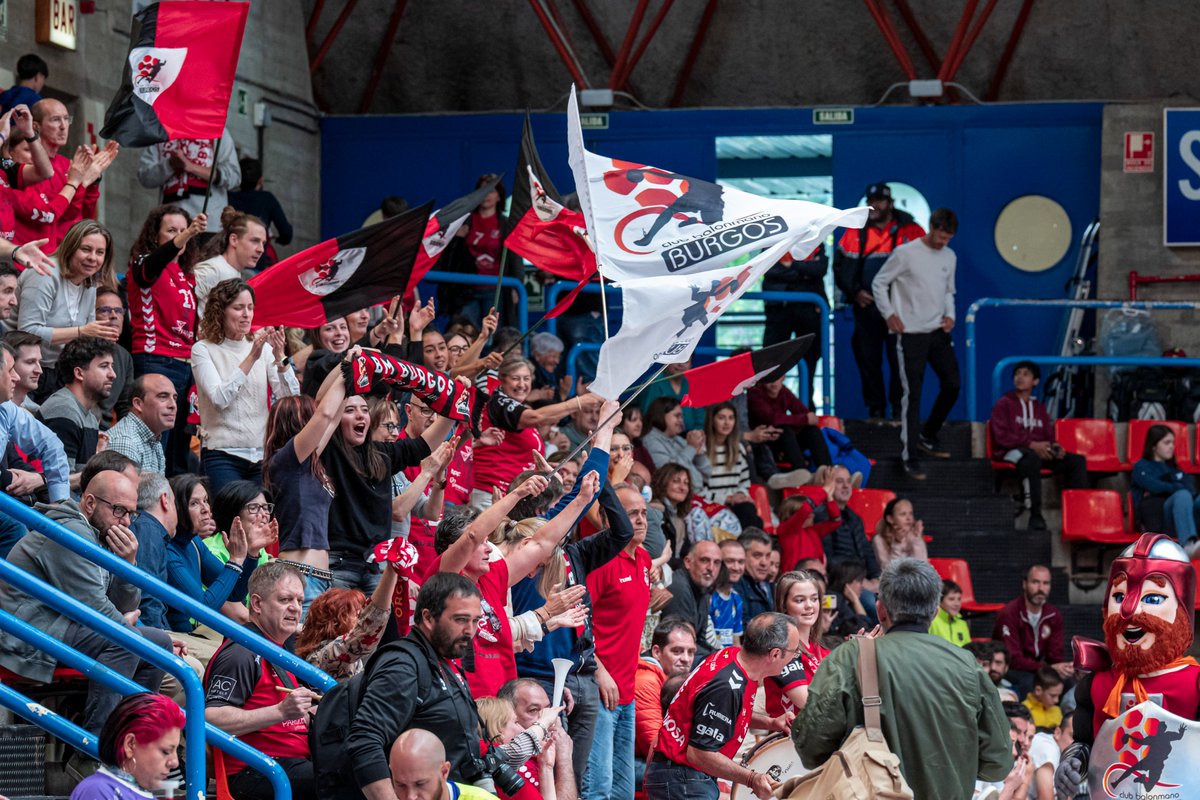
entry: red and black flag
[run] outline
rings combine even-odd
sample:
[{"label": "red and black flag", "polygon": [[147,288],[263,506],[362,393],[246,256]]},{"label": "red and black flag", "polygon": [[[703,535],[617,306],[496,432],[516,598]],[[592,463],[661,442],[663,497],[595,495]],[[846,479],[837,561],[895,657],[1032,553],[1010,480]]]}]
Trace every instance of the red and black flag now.
[{"label": "red and black flag", "polygon": [[433,267],[447,246],[489,192],[493,191],[503,177],[499,175],[467,196],[462,197],[435,211],[429,218],[410,278],[406,297],[412,294],[420,282]]},{"label": "red and black flag", "polygon": [[772,382],[781,378],[799,362],[810,346],[814,338],[811,333],[798,338],[757,350],[744,353],[685,371],[683,375],[687,377],[689,390],[680,403],[686,407],[702,407],[727,401],[761,382]]},{"label": "red and black flag", "polygon": [[596,260],[586,240],[586,224],[582,214],[566,207],[540,160],[533,137],[529,115],[526,113],[509,217],[510,229],[506,235],[505,246],[546,272],[575,281],[588,281],[596,272]]},{"label": "red and black flag", "polygon": [[256,294],[255,325],[262,326],[315,327],[358,310],[382,303],[406,291],[432,206],[430,202],[374,225],[320,243],[275,264],[249,281]]},{"label": "red and black flag", "polygon": [[100,135],[128,147],[140,147],[176,139],[219,139],[224,129],[249,7],[249,2],[211,2],[207,0],[175,0],[151,5],[134,16],[129,53],[122,83],[107,111]]}]

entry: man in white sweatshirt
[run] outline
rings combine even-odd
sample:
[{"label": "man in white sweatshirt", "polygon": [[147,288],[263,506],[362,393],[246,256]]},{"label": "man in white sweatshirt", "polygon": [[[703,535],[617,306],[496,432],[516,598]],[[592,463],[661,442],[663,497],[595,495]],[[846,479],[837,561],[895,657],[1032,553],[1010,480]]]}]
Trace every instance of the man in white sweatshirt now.
[{"label": "man in white sweatshirt", "polygon": [[[950,456],[939,445],[937,435],[957,400],[960,387],[959,371],[950,334],[955,323],[955,253],[947,246],[957,230],[957,217],[951,209],[939,208],[930,217],[929,233],[919,239],[897,247],[871,283],[876,306],[896,340],[902,390],[901,415],[901,444],[904,469],[910,477],[922,481],[925,477],[916,457],[917,453],[943,458]],[[921,403],[923,378],[927,365],[932,367],[939,381],[939,391],[928,420],[921,426]]]}]

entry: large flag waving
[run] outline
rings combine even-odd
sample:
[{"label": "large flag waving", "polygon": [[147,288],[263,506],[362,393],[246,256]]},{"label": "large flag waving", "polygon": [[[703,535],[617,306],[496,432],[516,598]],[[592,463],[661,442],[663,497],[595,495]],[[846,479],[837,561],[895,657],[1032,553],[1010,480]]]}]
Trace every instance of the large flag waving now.
[{"label": "large flag waving", "polygon": [[702,407],[727,401],[741,394],[760,382],[769,383],[782,378],[798,363],[809,348],[814,338],[813,334],[806,335],[761,349],[747,352],[687,370],[682,374],[687,378],[689,390],[680,403],[686,407]]},{"label": "large flag waving", "polygon": [[219,139],[224,129],[249,7],[249,2],[211,2],[207,0],[177,0],[149,5],[133,18],[130,48],[121,85],[107,111],[101,137],[115,139],[123,146],[140,147],[175,139]]},{"label": "large flag waving", "polygon": [[275,264],[249,281],[256,293],[255,326],[318,327],[329,320],[384,302],[407,289],[414,262],[424,234],[432,206],[430,202],[372,226],[325,241]]},{"label": "large flag waving", "polygon": [[449,243],[474,211],[499,182],[502,176],[497,176],[467,196],[460,198],[435,211],[428,220],[408,285],[406,296],[412,294],[420,282],[433,267]]},{"label": "large flag waving", "polygon": [[582,214],[566,207],[543,166],[533,137],[530,118],[526,113],[509,218],[511,227],[505,238],[505,246],[539,268],[558,276],[577,281],[588,280],[596,271],[596,259],[586,241],[586,224]]},{"label": "large flag waving", "polygon": [[867,220],[868,209],[841,210],[804,201],[767,199],[651,166],[599,156],[585,149],[573,90],[568,113],[570,160],[588,230],[602,273],[622,287],[624,311],[621,329],[601,349],[596,381],[589,388],[602,396],[616,399],[653,364],[687,362],[704,331],[787,251],[805,257],[837,227],[861,227]]}]

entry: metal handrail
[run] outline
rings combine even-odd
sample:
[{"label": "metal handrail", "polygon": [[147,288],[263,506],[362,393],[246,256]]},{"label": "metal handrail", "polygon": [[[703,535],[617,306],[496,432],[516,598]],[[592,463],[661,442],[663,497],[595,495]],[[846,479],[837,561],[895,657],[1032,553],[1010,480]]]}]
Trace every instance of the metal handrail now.
[{"label": "metal handrail", "polygon": [[[323,671],[268,641],[199,602],[6,494],[0,491],[0,512],[16,519],[30,529],[39,531],[58,544],[173,607],[186,612],[193,618],[323,691],[333,688],[337,682]],[[189,788],[198,785],[204,791],[203,721],[204,717],[203,688],[193,670],[174,654],[163,650],[138,635],[129,642],[131,651],[176,676],[184,687],[188,724],[186,777]],[[0,577],[19,589],[66,614],[55,602],[69,601],[96,618],[101,631],[114,638],[128,632],[124,627],[50,586],[47,592],[43,583],[5,561],[0,560]],[[148,658],[140,650],[143,646],[150,651]],[[176,667],[182,667],[184,675],[176,675]],[[195,754],[192,747],[201,748]]]},{"label": "metal handrail", "polygon": [[[825,329],[821,338],[821,355],[825,368],[822,378],[823,407],[832,410],[832,387],[831,352],[833,337],[833,321],[831,308],[827,300],[819,294],[804,292],[771,291],[745,292],[739,299],[760,300],[771,302],[799,302],[810,303],[818,306],[825,321]],[[573,289],[574,285],[567,281],[560,281],[548,286],[545,296],[545,306],[550,309],[557,304],[559,295]],[[582,292],[596,294],[600,292],[599,283],[591,283],[582,288]],[[546,325],[547,332],[557,333],[557,319],[550,319]],[[604,288],[608,294],[619,294],[620,288],[607,283]],[[713,348],[697,348],[697,352]],[[806,390],[803,396],[807,396],[807,384]]]},{"label": "metal handrail", "polygon": [[[448,283],[495,287],[497,283],[496,276],[484,276],[466,273],[456,273],[433,270],[427,273],[421,282]],[[500,280],[500,285],[516,290],[518,294],[518,324],[522,331],[528,330],[529,323],[528,292],[521,280],[510,276],[502,276]],[[486,314],[487,310],[483,309],[482,313]]]},{"label": "metal handrail", "polygon": [[1094,309],[1134,309],[1145,310],[1158,309],[1195,310],[1200,309],[1200,302],[1166,301],[1110,301],[1094,300],[981,298],[970,305],[966,317],[967,399],[967,412],[970,419],[977,419],[978,383],[978,368],[976,348],[976,317],[981,309],[987,307],[1075,308]]},{"label": "metal handrail", "polygon": [[[580,355],[585,352],[598,352],[601,348],[602,344],[581,342],[574,345],[568,353],[565,370],[565,376],[571,378],[572,393],[576,388],[577,361]],[[800,379],[798,397],[807,397],[809,385],[809,379],[807,363],[802,360],[797,364]],[[726,356],[733,352],[734,349],[705,346],[696,347],[694,352],[701,355]]]},{"label": "metal handrail", "polygon": [[[115,691],[128,695],[147,691],[144,687],[88,656],[84,655],[6,611],[0,610],[0,629],[41,649],[53,656],[56,660]],[[14,689],[4,687],[6,692],[0,703],[9,709],[98,760],[96,736],[23,696]],[[285,772],[276,761],[207,722],[205,728],[206,740],[228,754],[267,776],[276,791],[276,800],[288,800],[291,795],[290,783]],[[42,720],[57,716],[63,724],[42,725]],[[9,704],[8,700],[16,701],[18,707]]]},{"label": "metal handrail", "polygon": [[1021,361],[1026,361],[1053,366],[1067,365],[1072,366],[1147,366],[1170,367],[1200,367],[1200,358],[1117,356],[1051,356],[1025,355],[1005,357],[996,364],[992,374],[992,385],[993,403],[997,401],[1004,392],[1004,374]]}]

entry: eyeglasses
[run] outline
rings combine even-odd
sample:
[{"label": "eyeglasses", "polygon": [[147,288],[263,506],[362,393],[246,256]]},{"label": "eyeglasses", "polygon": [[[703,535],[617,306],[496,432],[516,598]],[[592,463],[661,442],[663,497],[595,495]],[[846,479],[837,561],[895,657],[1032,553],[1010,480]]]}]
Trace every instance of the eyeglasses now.
[{"label": "eyeglasses", "polygon": [[242,509],[249,512],[252,514],[264,514],[268,515],[272,514],[275,506],[273,503],[248,503]]},{"label": "eyeglasses", "polygon": [[95,312],[96,318],[109,317],[119,317],[124,315],[124,309],[121,305],[114,307],[97,307]]},{"label": "eyeglasses", "polygon": [[412,411],[413,412],[427,418],[434,418],[438,413],[431,408],[425,407],[410,406]]},{"label": "eyeglasses", "polygon": [[382,427],[390,434],[394,434],[398,432],[402,427],[397,423],[391,422],[382,423]]},{"label": "eyeglasses", "polygon": [[465,345],[456,345],[454,346],[449,346],[448,349],[449,352],[455,354],[462,354],[470,348]]},{"label": "eyeglasses", "polygon": [[98,501],[110,507],[115,518],[119,520],[127,518],[131,525],[140,515],[140,511],[129,509],[121,505],[117,505],[97,495],[91,495]]}]

